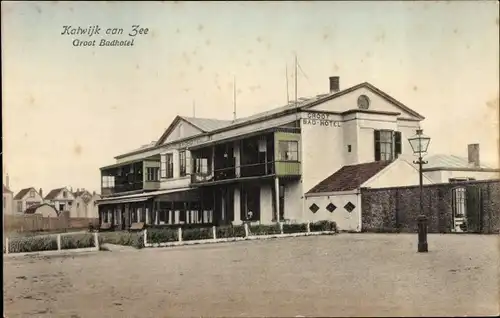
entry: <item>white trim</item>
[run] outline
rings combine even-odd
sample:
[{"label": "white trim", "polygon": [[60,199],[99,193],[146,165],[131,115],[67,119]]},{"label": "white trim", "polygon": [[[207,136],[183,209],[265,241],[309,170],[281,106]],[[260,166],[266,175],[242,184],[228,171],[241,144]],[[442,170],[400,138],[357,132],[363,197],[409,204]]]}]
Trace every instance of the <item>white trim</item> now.
[{"label": "white trim", "polygon": [[98,204],[103,201],[119,200],[124,199],[134,198],[151,197],[166,194],[185,191],[192,190],[192,188],[178,188],[174,189],[162,190],[157,191],[147,192],[139,194],[137,194],[122,196],[104,198],[100,200],[95,200]]},{"label": "white trim", "polygon": [[311,197],[333,196],[340,195],[347,195],[358,194],[360,193],[359,189],[355,189],[355,190],[342,191],[330,192],[312,193],[306,194],[305,195],[306,198]]}]

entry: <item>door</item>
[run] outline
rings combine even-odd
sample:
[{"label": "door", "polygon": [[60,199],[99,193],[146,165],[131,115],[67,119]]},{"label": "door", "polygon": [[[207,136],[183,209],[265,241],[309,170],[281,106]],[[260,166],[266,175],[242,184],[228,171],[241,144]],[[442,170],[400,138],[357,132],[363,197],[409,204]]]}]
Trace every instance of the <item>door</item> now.
[{"label": "door", "polygon": [[452,215],[453,217],[452,232],[461,232],[480,233],[482,229],[482,206],[481,189],[475,186],[462,185],[452,188]]},{"label": "door", "polygon": [[468,186],[466,189],[466,214],[467,232],[476,233],[481,233],[482,217],[482,210],[481,189],[477,187],[472,186]]}]

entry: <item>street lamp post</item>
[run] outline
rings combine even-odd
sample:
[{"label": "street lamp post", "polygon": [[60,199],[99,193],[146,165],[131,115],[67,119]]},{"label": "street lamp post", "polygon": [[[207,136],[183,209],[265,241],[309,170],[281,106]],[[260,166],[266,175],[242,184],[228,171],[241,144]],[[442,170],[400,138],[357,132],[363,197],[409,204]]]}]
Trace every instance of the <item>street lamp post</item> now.
[{"label": "street lamp post", "polygon": [[423,165],[428,162],[423,160],[423,156],[426,154],[430,141],[430,137],[424,135],[422,129],[417,129],[416,134],[408,139],[414,154],[419,158],[413,162],[419,165],[419,179],[420,201],[420,215],[418,218],[418,230],[419,234],[418,236],[419,240],[418,245],[418,252],[428,252],[427,239],[427,219],[424,214],[423,210]]}]

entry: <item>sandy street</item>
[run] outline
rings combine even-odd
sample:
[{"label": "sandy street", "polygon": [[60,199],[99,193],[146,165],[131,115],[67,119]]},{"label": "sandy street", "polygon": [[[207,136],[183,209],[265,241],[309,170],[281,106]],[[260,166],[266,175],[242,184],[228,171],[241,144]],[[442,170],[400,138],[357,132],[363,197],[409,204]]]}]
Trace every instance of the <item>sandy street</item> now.
[{"label": "sandy street", "polygon": [[497,236],[461,235],[429,235],[429,254],[417,254],[416,234],[340,234],[335,236],[306,237],[185,247],[114,251],[65,256],[5,258],[4,267],[4,290],[5,314],[9,317],[186,317],[203,316],[246,317],[271,316],[435,316],[494,315],[499,313],[499,261],[500,249]]}]

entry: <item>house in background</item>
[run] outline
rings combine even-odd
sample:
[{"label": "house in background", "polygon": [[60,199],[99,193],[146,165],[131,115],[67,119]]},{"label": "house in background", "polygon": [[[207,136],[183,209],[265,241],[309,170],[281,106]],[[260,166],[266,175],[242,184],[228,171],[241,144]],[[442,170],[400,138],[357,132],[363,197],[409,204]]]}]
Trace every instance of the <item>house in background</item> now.
[{"label": "house in background", "polygon": [[44,199],[44,203],[47,203],[54,206],[56,210],[60,213],[64,211],[71,211],[73,204],[75,200],[74,194],[66,187],[61,188],[53,189],[46,195]]},{"label": "house in background", "polygon": [[[6,215],[10,215],[14,214],[13,205],[13,192],[8,188],[8,180],[7,183],[7,185],[3,184],[3,214]],[[7,175],[7,181],[8,177]]]},{"label": "house in background", "polygon": [[39,193],[34,187],[29,187],[31,188],[26,188],[19,191],[14,197],[14,214],[22,214],[28,208],[34,205],[38,205],[43,203],[43,198],[41,192],[41,188]]},{"label": "house in background", "polygon": [[100,199],[100,195],[98,195],[94,190],[91,194],[88,190],[82,189],[77,189],[73,194],[75,201],[72,206],[70,210],[70,217],[87,218],[98,218],[98,209],[96,201]]},{"label": "house in background", "polygon": [[35,215],[33,214],[41,215],[44,217],[58,217],[60,212],[56,210],[54,206],[47,203],[43,203],[41,204],[33,205],[26,209],[24,213],[26,214]]},{"label": "house in background", "polygon": [[430,178],[435,183],[442,183],[462,181],[500,179],[500,169],[484,164],[480,162],[480,149],[479,144],[468,144],[468,158],[452,155],[445,155],[441,154],[428,156],[429,157],[423,159],[429,162],[423,166],[424,174]]}]

